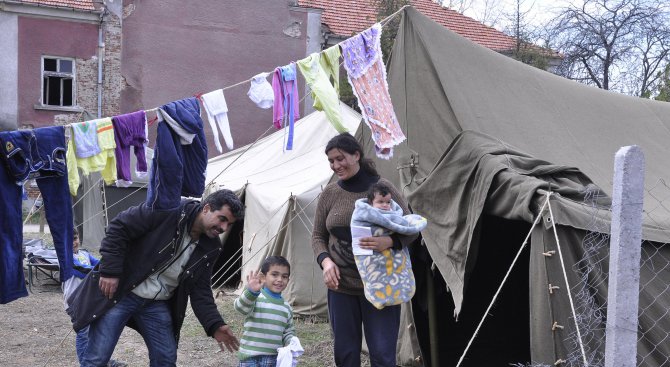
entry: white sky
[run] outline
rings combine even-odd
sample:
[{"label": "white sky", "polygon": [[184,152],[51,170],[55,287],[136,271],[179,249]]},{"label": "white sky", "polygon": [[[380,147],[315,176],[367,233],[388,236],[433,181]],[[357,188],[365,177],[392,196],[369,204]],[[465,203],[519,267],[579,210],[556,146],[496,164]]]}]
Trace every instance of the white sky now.
[{"label": "white sky", "polygon": [[[464,3],[466,7],[464,14],[481,21],[499,30],[503,30],[512,23],[508,16],[515,14],[517,0],[451,0],[451,4]],[[520,7],[521,13],[526,15],[526,21],[531,24],[538,25],[548,22],[553,18],[556,8],[566,6],[572,2],[569,0],[521,0]],[[449,4],[450,0],[443,0],[443,4]]]}]

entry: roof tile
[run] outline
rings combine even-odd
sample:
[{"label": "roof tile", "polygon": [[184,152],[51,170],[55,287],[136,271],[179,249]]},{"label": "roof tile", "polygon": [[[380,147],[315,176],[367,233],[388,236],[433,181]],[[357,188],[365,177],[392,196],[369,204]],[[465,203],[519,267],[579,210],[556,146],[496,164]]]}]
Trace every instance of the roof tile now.
[{"label": "roof tile", "polygon": [[80,10],[95,10],[94,4],[94,0],[20,0],[20,2],[27,3],[35,4],[40,6],[44,6],[64,8],[70,8]]},{"label": "roof tile", "polygon": [[[496,51],[504,51],[514,49],[516,42],[514,38],[455,11],[444,7],[432,0],[410,0],[411,5],[419,11],[443,26],[478,44]],[[322,23],[326,24],[335,35],[347,37],[359,32],[369,27],[377,21],[377,10],[373,0],[298,0],[299,6],[323,9],[322,18]]]}]

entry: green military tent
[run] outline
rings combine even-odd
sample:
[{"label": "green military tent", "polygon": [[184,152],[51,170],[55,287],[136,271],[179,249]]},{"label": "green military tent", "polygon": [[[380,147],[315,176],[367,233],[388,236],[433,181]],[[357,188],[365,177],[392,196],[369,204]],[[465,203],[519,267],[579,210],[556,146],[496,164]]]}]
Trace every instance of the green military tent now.
[{"label": "green military tent", "polygon": [[[670,171],[665,163],[670,154],[670,104],[626,96],[582,85],[521,63],[477,45],[444,28],[412,8],[405,9],[388,68],[389,87],[394,107],[407,140],[395,149],[393,160],[376,162],[382,174],[403,189],[413,211],[426,217],[430,225],[422,232],[424,245],[415,246],[413,259],[418,288],[405,326],[417,334],[425,365],[455,366],[517,252],[529,235],[527,244],[461,366],[498,366],[514,364],[581,366],[585,356],[590,365],[603,365],[608,240],[614,154],[621,146],[638,145],[646,156],[644,217],[638,361],[641,365],[659,366],[670,356],[666,311],[670,306],[670,291],[666,288],[670,278],[670,246],[662,246],[670,240],[670,209],[664,200],[670,193],[665,182],[670,182]],[[410,332],[404,334],[398,360],[406,364],[419,354]],[[357,134],[372,155],[374,151],[368,128],[360,128]],[[573,297],[574,313],[567,294],[569,289]],[[551,210],[540,210],[547,200]],[[560,246],[563,260],[556,254]],[[562,273],[566,268],[568,285]]]}]

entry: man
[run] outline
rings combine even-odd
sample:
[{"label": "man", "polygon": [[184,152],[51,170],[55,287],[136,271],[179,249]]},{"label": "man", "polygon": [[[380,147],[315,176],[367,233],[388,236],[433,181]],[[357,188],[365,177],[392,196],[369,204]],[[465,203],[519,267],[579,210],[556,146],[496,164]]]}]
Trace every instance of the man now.
[{"label": "man", "polygon": [[148,349],[151,366],[176,366],[177,344],[189,297],[193,311],[208,335],[216,339],[222,350],[238,350],[239,342],[218,312],[211,290],[211,269],[223,248],[219,236],[235,222],[243,217],[243,205],[231,190],[220,190],[210,195],[201,203],[194,200],[183,200],[178,208],[167,210],[152,210],[145,204],[131,208],[119,214],[109,225],[100,250],[102,257],[97,268],[89,274],[82,284],[70,298],[68,311],[76,331],[89,325],[89,341],[81,366],[105,366],[112,354],[123,328],[128,324],[142,334]]}]

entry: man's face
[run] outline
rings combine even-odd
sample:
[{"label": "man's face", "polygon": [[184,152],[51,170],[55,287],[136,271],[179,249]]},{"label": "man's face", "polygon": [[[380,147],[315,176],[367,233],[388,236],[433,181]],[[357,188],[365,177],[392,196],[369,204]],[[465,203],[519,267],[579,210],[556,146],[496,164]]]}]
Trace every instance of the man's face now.
[{"label": "man's face", "polygon": [[225,232],[236,220],[231,211],[228,205],[221,206],[221,209],[213,211],[208,204],[203,207],[202,215],[200,216],[201,222],[202,234],[205,234],[207,237],[214,238]]}]

